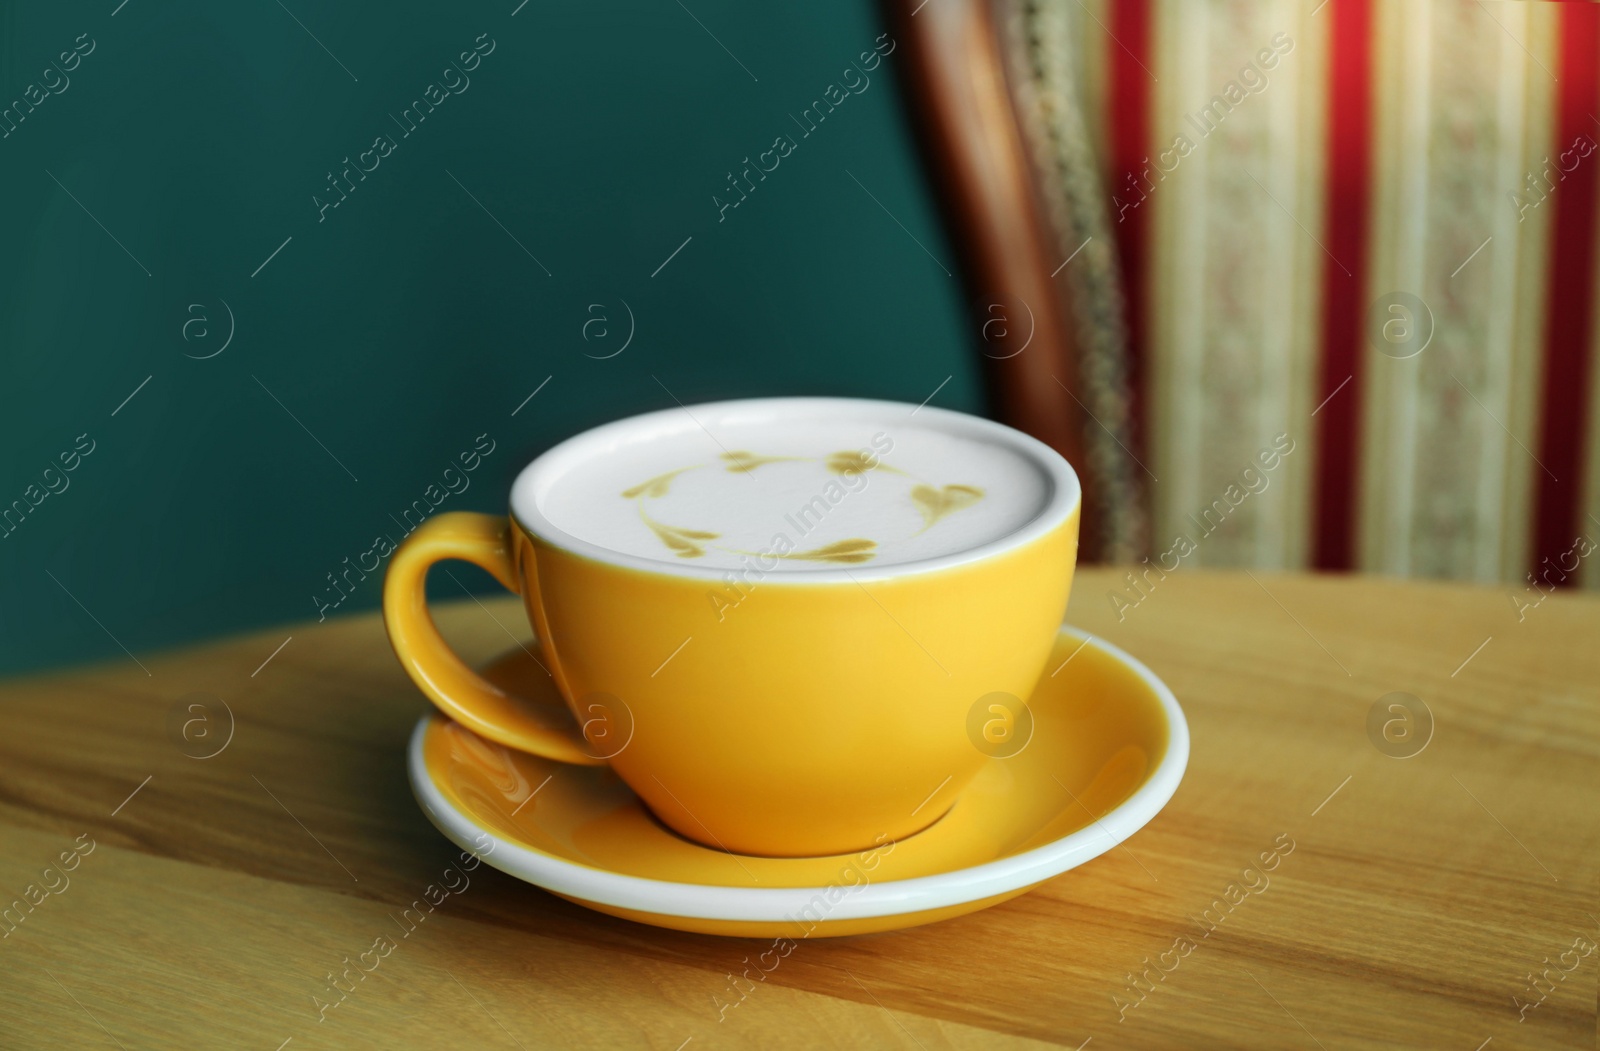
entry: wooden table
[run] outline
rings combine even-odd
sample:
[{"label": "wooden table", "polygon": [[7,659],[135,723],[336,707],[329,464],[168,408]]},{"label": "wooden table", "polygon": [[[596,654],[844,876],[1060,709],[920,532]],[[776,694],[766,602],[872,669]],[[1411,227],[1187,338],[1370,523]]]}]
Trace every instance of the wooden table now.
[{"label": "wooden table", "polygon": [[[1069,619],[1144,659],[1178,693],[1194,732],[1190,769],[1172,804],[1129,844],[1014,901],[965,918],[903,932],[802,944],[721,1023],[715,1005],[756,943],[663,931],[597,915],[483,867],[319,1023],[315,998],[380,936],[457,854],[420,813],[407,786],[402,745],[426,703],[395,664],[376,615],[284,628],[164,655],[142,655],[71,673],[9,682],[0,695],[0,887],[9,901],[33,882],[40,902],[0,943],[0,1046],[8,1048],[533,1048],[1070,1047],[1476,1048],[1593,1047],[1600,954],[1570,953],[1575,938],[1600,940],[1600,600],[1557,595],[1519,616],[1505,590],[1367,580],[1182,572],[1163,582],[1119,623],[1107,598],[1117,573],[1082,572]],[[527,633],[514,598],[442,606],[440,622],[469,658],[486,658]],[[1369,709],[1392,691],[1422,697],[1436,722],[1428,747],[1409,759],[1384,754],[1368,735]],[[211,759],[186,756],[168,725],[173,706],[194,692],[225,700],[237,722],[231,741]],[[1295,849],[1202,940],[1196,919],[1283,836]],[[1537,1002],[1526,976],[1549,968],[1554,988],[1520,1020],[1513,998]],[[1199,945],[1180,959],[1169,952],[1180,936]],[[1140,995],[1129,980],[1149,968],[1151,988]]]}]

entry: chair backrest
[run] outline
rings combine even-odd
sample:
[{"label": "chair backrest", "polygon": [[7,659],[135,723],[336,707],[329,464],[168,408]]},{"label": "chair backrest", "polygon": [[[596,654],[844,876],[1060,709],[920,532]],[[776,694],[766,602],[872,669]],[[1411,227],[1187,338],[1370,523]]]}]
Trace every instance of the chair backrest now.
[{"label": "chair backrest", "polygon": [[[944,183],[955,226],[1033,224],[1046,245],[1043,262],[1019,252],[1012,266],[1053,267],[1082,247],[1054,281],[1058,363],[1078,385],[1056,403],[1088,467],[1096,551],[1194,564],[1361,570],[1462,579],[1600,585],[1588,555],[1600,544],[1600,376],[1595,366],[1596,241],[1600,228],[1600,13],[1590,4],[1477,5],[1444,0],[1227,3],[1179,0],[931,0],[914,15],[896,0],[914,96],[932,140],[1007,151],[986,164],[1023,172],[1024,189]],[[1008,269],[973,266],[974,303],[1023,299],[1038,283],[1007,284]],[[998,411],[1029,426],[1003,384],[995,389]],[[985,97],[961,107],[940,89]],[[938,45],[956,26],[968,38]]]},{"label": "chair backrest", "polygon": [[[909,42],[902,59],[914,111],[920,117],[930,168],[942,191],[960,259],[996,415],[1058,448],[1078,469],[1086,496],[1081,545],[1086,560],[1130,561],[1142,555],[1143,499],[1126,449],[1132,438],[1125,370],[1127,359],[1118,267],[1098,191],[1098,178],[1081,121],[1073,123],[1081,163],[1071,166],[1076,185],[1040,177],[1057,169],[1037,166],[1033,151],[1050,136],[1050,129],[1022,124],[1034,114],[1015,105],[1017,77],[1006,69],[1016,23],[999,24],[980,0],[954,0],[948,3],[892,3],[889,9],[897,36]],[[1062,109],[1069,119],[1081,109],[1074,103]]]}]

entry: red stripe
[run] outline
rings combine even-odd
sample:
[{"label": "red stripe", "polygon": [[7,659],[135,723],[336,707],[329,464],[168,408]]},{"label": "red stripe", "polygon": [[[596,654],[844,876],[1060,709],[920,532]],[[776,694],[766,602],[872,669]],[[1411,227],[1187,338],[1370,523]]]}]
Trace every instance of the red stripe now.
[{"label": "red stripe", "polygon": [[1322,290],[1321,363],[1317,413],[1313,421],[1317,435],[1312,565],[1319,570],[1347,570],[1354,567],[1358,505],[1357,478],[1363,381],[1360,367],[1362,327],[1365,309],[1368,227],[1371,185],[1371,0],[1329,0],[1330,39],[1326,123],[1326,196]]},{"label": "red stripe", "polygon": [[[1552,169],[1552,178],[1558,178],[1554,191],[1544,361],[1543,408],[1539,458],[1545,469],[1537,473],[1533,560],[1535,575],[1552,583],[1575,584],[1571,576],[1561,578],[1559,568],[1544,578],[1540,563],[1546,558],[1558,566],[1582,527],[1580,500],[1592,336],[1591,305],[1595,279],[1596,190],[1600,188],[1600,150],[1585,159],[1568,152],[1565,164],[1577,164],[1570,173]],[[1552,163],[1561,166],[1560,154],[1569,150],[1580,136],[1593,142],[1600,133],[1590,118],[1600,100],[1600,10],[1589,4],[1563,4],[1560,17],[1559,98]]]},{"label": "red stripe", "polygon": [[1129,385],[1135,450],[1142,458],[1146,440],[1145,414],[1147,266],[1150,182],[1142,176],[1150,165],[1151,32],[1150,0],[1111,0],[1107,13],[1109,31],[1107,45],[1109,103],[1108,128],[1112,225],[1121,264],[1127,299]]}]

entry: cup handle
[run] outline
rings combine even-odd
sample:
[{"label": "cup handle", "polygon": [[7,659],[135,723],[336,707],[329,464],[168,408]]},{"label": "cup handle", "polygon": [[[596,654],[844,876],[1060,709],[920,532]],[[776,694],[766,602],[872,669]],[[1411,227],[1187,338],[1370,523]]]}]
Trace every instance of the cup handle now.
[{"label": "cup handle", "polygon": [[393,552],[383,589],[383,615],[391,644],[405,670],[419,687],[445,714],[479,735],[514,749],[565,763],[602,766],[605,760],[585,753],[582,739],[539,721],[526,705],[469,668],[442,638],[427,606],[425,588],[427,572],[436,561],[458,559],[481,566],[513,593],[521,593],[512,553],[511,522],[504,516],[467,512],[447,512],[432,517],[418,528]]}]

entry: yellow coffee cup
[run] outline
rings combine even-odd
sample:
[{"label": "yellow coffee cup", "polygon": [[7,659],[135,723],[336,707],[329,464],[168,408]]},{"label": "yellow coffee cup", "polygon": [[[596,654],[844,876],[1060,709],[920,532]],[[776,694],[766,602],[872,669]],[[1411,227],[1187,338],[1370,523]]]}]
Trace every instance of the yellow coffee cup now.
[{"label": "yellow coffee cup", "polygon": [[[843,854],[909,836],[942,817],[989,754],[969,733],[973,708],[995,693],[1026,699],[1042,672],[1066,608],[1076,555],[1081,498],[1077,477],[1065,460],[1040,442],[995,422],[938,409],[855,399],[785,398],[715,403],[648,414],[595,428],[551,448],[523,470],[513,484],[510,517],[461,512],[441,514],[425,522],[394,552],[382,601],[391,643],[408,674],[440,709],[476,733],[509,747],[565,763],[608,763],[666,825],[692,840],[733,852],[770,856]],[[1002,535],[949,554],[879,565],[847,555],[839,565],[763,574],[734,611],[726,606],[729,573],[667,549],[655,559],[593,543],[550,520],[543,502],[555,481],[602,458],[626,457],[658,437],[697,427],[714,437],[727,421],[764,421],[793,430],[815,420],[877,422],[902,420],[1021,457],[1038,472],[1040,497],[1034,513]],[[507,695],[469,668],[443,641],[425,605],[427,568],[444,558],[474,562],[523,599],[543,663],[583,731],[552,724],[541,708]],[[878,467],[869,452],[860,469]]]}]

